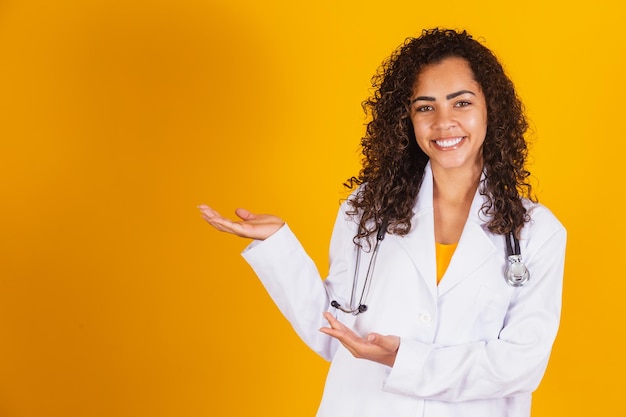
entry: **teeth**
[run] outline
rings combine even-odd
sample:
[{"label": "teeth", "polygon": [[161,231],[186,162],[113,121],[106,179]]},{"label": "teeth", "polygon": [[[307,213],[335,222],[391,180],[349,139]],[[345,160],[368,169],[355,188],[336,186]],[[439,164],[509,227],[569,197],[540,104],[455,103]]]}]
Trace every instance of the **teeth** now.
[{"label": "teeth", "polygon": [[463,137],[458,137],[460,138],[452,138],[439,140],[435,141],[438,146],[443,147],[451,147],[456,145],[461,142],[462,138]]}]

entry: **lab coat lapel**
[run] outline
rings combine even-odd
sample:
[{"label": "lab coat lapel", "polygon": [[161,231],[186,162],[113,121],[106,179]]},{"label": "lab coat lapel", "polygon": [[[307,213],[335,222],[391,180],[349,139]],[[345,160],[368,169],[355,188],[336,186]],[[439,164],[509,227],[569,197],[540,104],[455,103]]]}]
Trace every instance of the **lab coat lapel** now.
[{"label": "lab coat lapel", "polygon": [[434,299],[437,295],[436,268],[434,237],[433,185],[432,174],[429,163],[425,170],[423,180],[418,195],[414,215],[411,223],[412,229],[406,236],[396,238],[401,246],[402,246],[413,263],[418,273],[419,277],[424,280]]},{"label": "lab coat lapel", "polygon": [[490,233],[483,227],[487,219],[481,217],[480,212],[485,198],[477,191],[474,197],[471,207],[469,215],[457,247],[448,267],[438,287],[438,291],[439,295],[444,294],[468,277],[477,269],[486,262],[489,257],[494,256],[497,250],[493,242],[490,238]]}]

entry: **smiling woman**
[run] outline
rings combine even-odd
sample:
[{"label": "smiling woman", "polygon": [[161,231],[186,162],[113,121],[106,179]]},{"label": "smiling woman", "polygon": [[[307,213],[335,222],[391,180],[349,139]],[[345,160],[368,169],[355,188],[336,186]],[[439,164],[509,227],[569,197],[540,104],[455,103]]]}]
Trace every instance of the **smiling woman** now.
[{"label": "smiling woman", "polygon": [[434,177],[440,182],[449,181],[459,184],[467,182],[466,195],[457,195],[459,188],[436,187],[434,197],[435,203],[435,240],[441,244],[456,244],[460,239],[475,188],[471,184],[477,184],[483,169],[482,151],[487,129],[487,106],[481,87],[476,81],[468,62],[464,58],[452,57],[425,67],[417,78],[411,102],[410,114],[416,141],[421,150],[428,156]]},{"label": "smiling woman", "polygon": [[[434,28],[408,40],[390,57],[374,80],[375,94],[364,104],[372,117],[362,142],[364,159],[360,174],[348,182],[358,186],[338,212],[331,243],[330,275],[324,280],[290,229],[280,217],[237,209],[241,221],[232,221],[205,204],[199,207],[203,216],[215,229],[255,240],[243,254],[300,337],[317,353],[332,362],[318,416],[474,417],[478,416],[529,417],[531,396],[543,377],[559,325],[566,231],[550,211],[532,198],[526,167],[525,117],[513,86],[495,56],[467,33]],[[509,280],[509,263],[526,279]],[[359,267],[362,260],[369,263],[367,270]]]}]

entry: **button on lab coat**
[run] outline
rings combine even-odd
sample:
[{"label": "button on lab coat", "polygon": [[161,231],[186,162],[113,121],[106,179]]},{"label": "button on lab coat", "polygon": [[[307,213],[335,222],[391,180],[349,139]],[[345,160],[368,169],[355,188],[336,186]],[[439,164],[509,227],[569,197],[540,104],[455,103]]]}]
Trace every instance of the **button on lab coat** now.
[{"label": "button on lab coat", "polygon": [[[263,242],[253,242],[243,253],[274,301],[306,344],[331,363],[321,403],[317,417],[529,417],[531,394],[537,387],[544,373],[559,324],[566,236],[566,230],[546,207],[526,201],[532,220],[522,229],[520,242],[522,257],[530,273],[530,280],[524,287],[514,288],[505,284],[504,273],[507,264],[505,236],[490,233],[485,227],[486,219],[480,210],[485,198],[477,192],[457,248],[439,285],[436,281],[432,174],[428,166],[414,209],[411,232],[404,236],[387,234],[380,247],[367,300],[368,311],[357,316],[343,313],[330,306],[332,300],[348,306],[354,277],[356,248],[352,240],[358,228],[355,220],[345,213],[349,208],[345,202],[339,211],[331,239],[329,276],[323,281],[312,261],[287,225]],[[393,368],[353,356],[340,344],[317,329],[327,325],[321,314],[329,310],[361,336],[373,332],[398,336],[402,339]],[[358,301],[371,251],[362,253],[357,296]],[[314,414],[302,409],[302,416]]]}]

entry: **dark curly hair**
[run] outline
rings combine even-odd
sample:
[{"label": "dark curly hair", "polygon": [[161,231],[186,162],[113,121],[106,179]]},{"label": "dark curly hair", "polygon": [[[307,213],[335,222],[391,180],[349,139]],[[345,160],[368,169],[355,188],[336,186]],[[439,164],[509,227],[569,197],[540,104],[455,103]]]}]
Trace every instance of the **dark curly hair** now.
[{"label": "dark curly hair", "polygon": [[349,200],[352,209],[347,214],[360,216],[360,230],[355,238],[355,244],[374,233],[383,220],[388,221],[388,233],[404,235],[409,232],[416,197],[420,188],[428,158],[417,144],[409,112],[410,99],[418,75],[425,66],[438,63],[449,57],[463,58],[469,63],[475,79],[482,89],[487,106],[487,131],[482,150],[486,180],[481,184],[480,191],[487,199],[481,211],[490,217],[487,226],[492,233],[501,234],[512,232],[518,237],[522,227],[529,217],[521,200],[522,195],[536,202],[528,178],[530,174],[525,167],[528,150],[524,135],[528,126],[522,105],[511,82],[494,54],[465,31],[434,28],[425,31],[417,38],[408,38],[382,65],[372,79],[373,96],[363,102],[364,111],[371,118],[362,141],[363,165],[358,176],[349,178],[345,185],[350,189],[360,186]]}]

